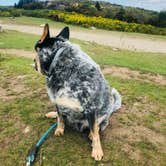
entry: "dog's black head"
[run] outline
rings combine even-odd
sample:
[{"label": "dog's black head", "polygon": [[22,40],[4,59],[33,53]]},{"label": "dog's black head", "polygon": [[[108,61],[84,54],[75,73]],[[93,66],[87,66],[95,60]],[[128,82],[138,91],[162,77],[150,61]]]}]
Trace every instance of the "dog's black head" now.
[{"label": "dog's black head", "polygon": [[49,26],[48,24],[45,24],[43,33],[40,40],[36,42],[35,49],[36,50],[38,55],[36,56],[34,60],[35,64],[35,69],[40,72],[46,75],[49,69],[49,67],[55,54],[52,53],[57,51],[56,50],[60,49],[58,48],[60,42],[64,42],[68,40],[69,40],[69,28],[67,27],[63,28],[61,32],[55,37],[50,37]]}]

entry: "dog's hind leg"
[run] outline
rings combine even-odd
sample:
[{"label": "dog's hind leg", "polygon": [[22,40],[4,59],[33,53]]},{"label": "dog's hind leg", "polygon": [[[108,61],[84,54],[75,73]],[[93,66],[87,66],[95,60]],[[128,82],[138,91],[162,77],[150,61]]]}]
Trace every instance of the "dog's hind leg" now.
[{"label": "dog's hind leg", "polygon": [[93,128],[92,132],[91,130],[92,142],[92,156],[95,160],[100,161],[102,159],[103,155],[103,151],[101,145],[99,131],[99,126],[95,121]]},{"label": "dog's hind leg", "polygon": [[95,113],[90,113],[92,114],[88,115],[88,119],[90,130],[89,137],[92,141],[92,155],[91,155],[96,161],[100,161],[101,160],[103,156],[103,152],[100,140],[99,129],[100,129],[98,123],[97,125]]},{"label": "dog's hind leg", "polygon": [[58,110],[58,106],[57,108],[57,113],[58,111],[57,118],[57,127],[55,131],[55,135],[58,136],[60,136],[64,134],[64,127],[65,127],[63,118],[59,111]]}]

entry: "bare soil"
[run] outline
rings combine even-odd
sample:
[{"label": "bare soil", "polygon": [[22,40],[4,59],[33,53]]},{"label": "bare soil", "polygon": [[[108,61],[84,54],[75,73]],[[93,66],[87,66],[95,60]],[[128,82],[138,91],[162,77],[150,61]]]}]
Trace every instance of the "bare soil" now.
[{"label": "bare soil", "polygon": [[[140,37],[137,35],[133,37],[134,36],[123,35],[119,35],[115,33],[110,33],[109,31],[101,32],[103,31],[99,32],[99,30],[96,34],[95,30],[88,30],[82,31],[84,30],[79,30],[71,29],[71,37],[74,38],[86,41],[95,42],[99,44],[110,46],[116,48],[131,50],[137,51],[152,52],[166,53],[166,49],[165,44],[166,46],[166,40],[162,40],[157,38],[156,39],[152,39]],[[11,24],[5,24],[1,23],[2,28],[5,29],[14,30],[22,32],[40,35],[42,34],[43,29],[42,27],[34,26],[23,25]],[[51,28],[51,33],[55,35],[56,34],[61,30],[54,28],[52,30]]]},{"label": "bare soil", "polygon": [[146,82],[150,83],[154,83],[165,86],[166,84],[166,77],[161,75],[157,74],[156,75],[151,73],[144,73],[140,71],[136,70],[132,70],[128,68],[124,67],[110,66],[104,65],[106,66],[102,66],[102,70],[103,74],[108,75],[109,75],[122,78],[125,79],[133,79]]},{"label": "bare soil", "polygon": [[[118,77],[125,79],[134,79],[140,81],[151,83],[153,83],[165,86],[166,84],[166,77],[162,75],[149,73],[144,73],[140,71],[136,70],[132,70],[128,68],[124,67],[111,66],[105,65],[103,66],[101,66],[101,67],[103,74]],[[34,58],[36,53],[32,51],[28,51],[17,49],[0,49],[0,53],[7,54],[15,55],[24,57],[33,58]]]},{"label": "bare soil", "polygon": [[21,97],[23,93],[24,92],[28,90],[20,80],[19,76],[18,78],[11,78],[10,76],[10,79],[5,78],[7,79],[4,80],[10,80],[8,81],[2,82],[0,88],[1,93],[0,94],[0,100],[5,101],[13,100],[14,99],[18,97],[18,95]]},{"label": "bare soil", "polygon": [[[103,134],[104,140],[111,140],[115,141],[116,140],[122,143],[121,150],[127,156],[133,160],[140,162],[146,161],[146,157],[142,151],[138,147],[140,143],[148,144],[146,146],[152,146],[162,153],[165,153],[166,149],[166,140],[165,135],[156,130],[166,122],[164,118],[159,118],[165,116],[164,111],[159,111],[159,105],[150,102],[147,97],[143,96],[139,96],[134,103],[130,106],[123,104],[122,108],[113,115],[110,120],[110,125],[106,129]],[[152,75],[148,73],[142,73],[139,71],[134,71],[127,68],[118,67],[112,66],[102,66],[102,70],[104,74],[106,74],[126,79],[135,79],[141,81],[147,81],[152,82],[158,84],[165,85],[166,78],[164,76],[156,75]],[[27,75],[18,75],[20,76],[10,77],[10,81],[5,82],[5,83],[0,85],[0,100],[5,101],[12,100],[26,94],[27,96],[28,94],[32,95],[32,92],[28,92],[28,90],[24,84],[24,80],[29,76]],[[12,137],[8,137],[1,142],[0,143],[0,148],[6,149],[10,143],[14,142],[18,142],[22,139],[22,135],[28,135],[29,132],[33,132],[32,128],[23,123],[20,119],[13,119],[10,114],[6,114],[2,120],[11,122],[14,126],[14,129],[18,129],[18,132],[21,132],[21,134],[14,133]],[[0,49],[0,53],[11,54],[32,58],[33,58],[36,53],[22,50]],[[144,118],[153,112],[155,112],[160,120],[154,122],[153,129],[149,128],[147,125],[143,124]],[[42,110],[42,116],[45,111],[52,111],[52,105],[48,105],[47,110]],[[40,95],[44,89],[38,89]],[[41,96],[47,97],[42,94]],[[130,115],[133,119],[129,118]]]},{"label": "bare soil", "polygon": [[[152,129],[147,126],[141,122],[147,114],[150,114],[158,109],[158,106],[155,105],[151,103],[147,103],[145,104],[140,102],[136,104],[134,102],[132,108],[129,108],[124,105],[123,104],[122,108],[111,116],[109,125],[106,129],[103,134],[104,139],[107,140],[120,140],[123,142],[121,150],[130,158],[140,162],[144,160],[144,156],[145,157],[141,151],[137,146],[139,146],[139,143],[144,143],[148,145],[146,146],[152,146],[160,151],[160,152],[165,153],[166,149],[166,140],[165,135],[164,135],[157,131],[157,129],[161,127],[165,122],[161,121],[155,122],[154,128]],[[143,107],[143,112],[140,112],[139,108],[136,106],[139,105],[139,107]],[[133,117],[137,117],[135,119],[131,119],[127,116],[133,116],[131,115],[136,115]]]},{"label": "bare soil", "polygon": [[20,49],[0,49],[0,53],[4,54],[8,54],[15,55],[23,57],[34,58],[35,56],[35,52],[22,50]]}]

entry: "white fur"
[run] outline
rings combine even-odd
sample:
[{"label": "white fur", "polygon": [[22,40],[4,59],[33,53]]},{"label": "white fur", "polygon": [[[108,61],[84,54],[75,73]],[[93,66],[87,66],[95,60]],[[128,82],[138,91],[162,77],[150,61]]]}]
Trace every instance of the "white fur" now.
[{"label": "white fur", "polygon": [[76,44],[72,44],[68,41],[67,41],[64,43],[68,45],[68,46],[72,47],[72,48],[76,53],[76,55],[82,59],[83,59],[83,61],[88,63],[91,64],[91,65],[96,67],[99,68],[99,65],[94,62],[91,57],[90,57],[80,49],[80,46]]},{"label": "white fur", "polygon": [[47,92],[50,99],[52,103],[55,103],[55,97],[50,88],[47,87]]},{"label": "white fur", "polygon": [[67,91],[71,89],[69,88],[61,89],[58,93],[57,97],[55,97],[50,88],[47,88],[47,92],[50,99],[52,103],[54,103],[60,106],[61,106],[72,109],[75,111],[77,111],[82,112],[83,110],[83,109],[79,101],[76,99],[68,97]]},{"label": "white fur", "polygon": [[72,110],[82,112],[83,110],[83,108],[82,108],[80,103],[77,99],[71,98],[64,96],[62,97],[57,97],[55,101],[56,104],[64,107],[72,109]]}]

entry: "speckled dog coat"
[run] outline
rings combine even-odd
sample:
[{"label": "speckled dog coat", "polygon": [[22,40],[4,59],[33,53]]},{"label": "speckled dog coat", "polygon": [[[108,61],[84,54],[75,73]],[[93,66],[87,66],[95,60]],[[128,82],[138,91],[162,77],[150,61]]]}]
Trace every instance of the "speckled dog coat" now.
[{"label": "speckled dog coat", "polygon": [[78,130],[78,131],[82,131],[87,128],[91,128],[94,120],[100,125],[100,129],[104,130],[108,124],[111,113],[115,111],[121,107],[121,98],[118,92],[114,88],[110,90],[109,86],[102,73],[99,66],[85,53],[80,49],[78,45],[72,44],[67,40],[63,40],[57,36],[51,46],[41,47],[38,52],[39,57],[42,71],[46,76],[48,94],[52,102],[55,103],[58,108],[58,111],[62,114],[66,124],[71,126]]}]

